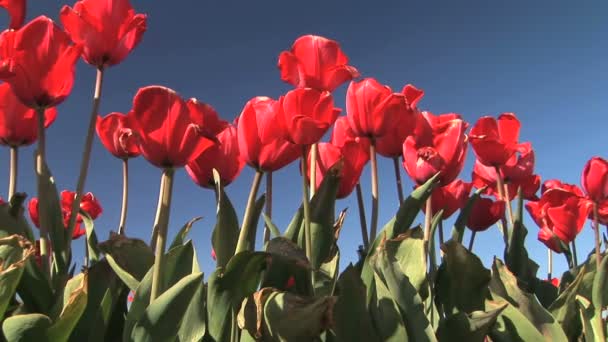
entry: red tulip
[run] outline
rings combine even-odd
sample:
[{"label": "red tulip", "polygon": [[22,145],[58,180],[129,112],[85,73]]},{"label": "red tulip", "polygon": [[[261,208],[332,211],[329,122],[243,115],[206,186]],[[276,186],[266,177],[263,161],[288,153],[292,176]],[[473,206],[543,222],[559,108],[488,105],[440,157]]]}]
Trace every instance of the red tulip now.
[{"label": "red tulip", "polygon": [[[14,94],[7,82],[0,84],[0,144],[15,147],[30,145],[36,141],[38,136],[37,119],[37,115],[36,111],[22,104]],[[45,111],[45,127],[49,127],[54,121],[57,113],[55,108],[50,108]]]},{"label": "red tulip", "polygon": [[75,66],[81,52],[81,46],[73,45],[68,35],[63,31],[50,19],[41,15],[17,31],[5,31],[0,36],[0,60],[4,61],[0,65],[0,78],[10,84],[17,97],[27,106],[33,108],[46,108],[56,106],[65,100],[71,91],[74,82]]},{"label": "red tulip", "polygon": [[478,160],[483,164],[489,166],[500,166],[505,164],[517,150],[519,136],[520,122],[513,113],[504,113],[499,116],[498,120],[489,116],[485,116],[479,119],[470,132],[469,139]]},{"label": "red tulip", "polygon": [[425,135],[408,137],[403,145],[403,150],[404,166],[408,174],[417,184],[421,185],[437,173],[441,171],[440,180],[443,187],[457,178],[464,165],[467,147],[467,137],[465,133],[467,125],[462,119],[454,119],[448,121],[442,122],[433,127],[430,136]]},{"label": "red tulip", "polygon": [[599,222],[604,225],[608,225],[608,200],[605,200],[598,204],[598,214]]},{"label": "red tulip", "polygon": [[281,125],[284,127],[287,140],[297,145],[309,145],[318,142],[336,120],[341,110],[334,107],[334,103],[333,98],[329,92],[325,91],[322,92],[311,88],[299,88],[294,90],[290,91],[279,99],[279,105],[283,115]]},{"label": "red tulip", "polygon": [[347,90],[346,101],[347,117],[350,125],[356,135],[370,137],[380,137],[386,134],[390,126],[395,124],[398,118],[407,112],[407,108],[404,95],[399,93],[393,93],[390,87],[381,84],[372,78],[367,78],[359,82],[351,82]]},{"label": "red tulip", "polygon": [[[504,183],[507,187],[508,193],[508,200],[512,200],[517,194],[518,189],[522,188],[522,195],[524,199],[533,200],[538,200],[536,194],[540,186],[540,177],[533,173],[534,169],[535,157],[534,152],[529,143],[523,143],[518,146],[518,154],[514,154],[505,164],[499,167]],[[497,175],[495,167],[483,165],[479,160],[476,160],[472,176],[473,185],[477,188],[487,187],[485,193],[493,196],[498,197],[497,180]]]},{"label": "red tulip", "polygon": [[551,278],[549,281],[554,287],[559,288],[560,284],[560,280],[557,278]]},{"label": "red tulip", "polygon": [[299,147],[291,143],[286,140],[284,131],[281,127],[279,122],[281,114],[278,101],[272,99],[267,97],[256,97],[247,102],[240,115],[237,122],[237,130],[239,154],[242,160],[255,169],[270,172],[276,171],[296,160],[300,157],[301,151]]},{"label": "red tulip", "polygon": [[577,186],[572,184],[564,183],[559,180],[555,179],[545,181],[542,185],[541,190],[541,195],[551,189],[560,189],[564,191],[569,192],[579,197],[584,197],[583,191]]},{"label": "red tulip", "polygon": [[551,230],[559,239],[565,243],[570,243],[582,229],[591,209],[591,203],[586,199],[577,195],[577,193],[558,188],[551,188],[543,193],[539,201],[532,201],[527,203],[526,208],[539,227]]},{"label": "red tulip", "polygon": [[285,287],[285,289],[288,289],[293,288],[296,284],[295,278],[294,276],[290,276],[287,281]]},{"label": "red tulip", "polygon": [[[102,207],[93,194],[89,192],[83,195],[82,200],[80,205],[80,209],[86,212],[94,221],[102,212]],[[76,193],[71,191],[63,190],[60,195],[61,199],[60,205],[61,207],[64,226],[68,226],[72,206]],[[40,226],[38,207],[38,198],[34,197],[29,201],[28,209],[31,219],[35,226],[39,228]],[[77,218],[76,225],[73,232],[72,239],[77,239],[86,234],[86,230],[82,226],[82,217],[78,213]]]},{"label": "red tulip", "polygon": [[61,9],[60,16],[61,21],[74,42],[83,46],[83,57],[86,62],[97,67],[111,66],[122,62],[133,49],[139,44],[146,29],[146,14],[136,14],[128,0],[83,0],[75,3],[73,9],[66,5]]},{"label": "red tulip", "polygon": [[237,129],[235,126],[229,126],[216,136],[220,143],[207,149],[195,159],[186,165],[186,170],[192,180],[200,186],[207,188],[213,189],[215,186],[213,175],[213,169],[216,169],[219,173],[222,185],[227,186],[237,178],[245,164],[243,160],[239,157],[239,153]]},{"label": "red tulip", "polygon": [[343,83],[353,79],[359,77],[359,73],[356,68],[348,65],[348,58],[342,51],[337,42],[323,37],[311,35],[306,35],[297,39],[293,45],[291,51],[283,51],[279,57],[278,66],[281,72],[281,79],[285,82],[289,83],[299,88],[313,88],[322,91],[332,91]]},{"label": "red tulip", "polygon": [[416,126],[412,135],[418,139],[424,142],[432,141],[433,137],[433,132],[437,130],[444,125],[454,120],[463,120],[461,115],[454,113],[449,113],[437,115],[427,111],[422,111],[416,118]]},{"label": "red tulip", "polygon": [[340,116],[335,121],[330,139],[330,143],[335,146],[340,147],[344,146],[348,142],[354,141],[364,146],[361,147],[369,151],[370,142],[368,138],[356,136],[349,125],[348,120],[346,116]]},{"label": "red tulip", "polygon": [[562,243],[552,230],[546,227],[540,229],[538,236],[538,240],[542,242],[548,248],[552,250],[557,253],[563,253],[564,249],[562,247]]},{"label": "red tulip", "polygon": [[413,134],[418,120],[423,119],[418,111],[416,107],[417,103],[423,96],[424,92],[408,84],[403,88],[402,93],[405,97],[406,106],[400,111],[396,117],[394,122],[389,123],[389,127],[386,133],[375,141],[378,153],[389,158],[395,158],[401,156],[403,143],[407,137]]},{"label": "red tulip", "polygon": [[214,261],[218,260],[217,259],[217,256],[215,251],[213,247],[211,250],[211,256]]},{"label": "red tulip", "polygon": [[587,163],[581,177],[581,184],[590,199],[595,202],[599,203],[604,200],[608,199],[608,161],[599,157],[592,157]]},{"label": "red tulip", "polygon": [[134,128],[139,137],[140,149],[144,158],[154,165],[161,168],[172,167],[182,167],[199,156],[203,152],[215,144],[215,135],[225,128],[227,123],[220,120],[216,112],[212,107],[192,99],[186,102],[173,90],[159,86],[149,86],[139,89],[133,100],[133,108],[130,114]]},{"label": "red tulip", "polygon": [[[36,240],[35,243],[35,250],[34,254],[35,262],[38,266],[38,267],[42,267],[41,251],[40,244],[40,240]],[[47,255],[49,259],[49,264],[51,257],[52,249],[50,244],[47,244]]]},{"label": "red tulip", "polygon": [[[433,216],[443,208],[442,219],[446,219],[453,215],[458,210],[464,207],[468,199],[472,187],[472,183],[466,183],[459,179],[458,179],[445,186],[434,189],[431,195],[432,216]],[[425,208],[421,208],[424,213]]]},{"label": "red tulip", "polygon": [[488,198],[478,198],[473,204],[473,206],[467,220],[467,227],[473,231],[477,232],[486,230],[493,225],[504,216],[505,210],[505,202],[501,200],[495,201]]},{"label": "red tulip", "polygon": [[23,24],[25,19],[26,11],[26,0],[0,0],[0,7],[6,9],[8,13],[10,18],[9,29],[18,30]]},{"label": "red tulip", "polygon": [[135,157],[140,156],[140,150],[138,144],[137,137],[133,129],[130,116],[115,112],[104,117],[98,116],[96,124],[96,130],[101,142],[108,151],[116,157],[124,160]]},{"label": "red tulip", "polygon": [[[316,169],[317,173],[316,184],[317,189],[321,184],[325,175],[330,169],[338,163],[343,163],[340,167],[340,182],[337,194],[337,198],[344,198],[351,194],[358,182],[364,167],[369,159],[369,150],[364,146],[355,141],[348,141],[341,147],[336,146],[329,143],[320,143],[317,145],[318,151],[317,165]],[[310,161],[307,165],[307,178],[310,173]]]}]

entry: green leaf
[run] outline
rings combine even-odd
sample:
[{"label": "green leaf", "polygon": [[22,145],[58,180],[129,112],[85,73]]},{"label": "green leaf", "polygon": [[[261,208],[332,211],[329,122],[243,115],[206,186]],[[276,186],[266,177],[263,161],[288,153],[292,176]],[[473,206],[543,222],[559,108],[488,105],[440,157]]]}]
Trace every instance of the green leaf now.
[{"label": "green leaf", "polygon": [[1,253],[0,264],[0,320],[2,320],[10,301],[14,298],[16,289],[21,279],[27,260],[35,253],[35,249],[31,242],[18,235],[12,235],[12,236],[0,239],[0,249]]},{"label": "green leaf", "polygon": [[266,225],[270,231],[271,235],[271,238],[276,238],[281,236],[280,231],[278,228],[272,221],[265,213],[262,213],[264,221]]},{"label": "green leaf", "polygon": [[[525,316],[514,306],[503,300],[496,302],[488,300],[486,303],[486,310],[494,310],[503,307],[506,303],[507,305],[502,313],[500,314],[489,335],[494,342],[531,341],[546,341],[542,334],[537,330],[531,322],[527,320]],[[565,340],[554,340],[557,341],[567,341]]]},{"label": "green leaf", "polygon": [[48,330],[47,334],[51,341],[67,341],[83,313],[87,305],[88,296],[87,292],[88,286],[88,277],[87,273],[81,273],[68,281],[64,295],[64,298],[67,298],[62,311],[59,317]]},{"label": "green leaf", "polygon": [[177,336],[179,341],[201,341],[206,332],[206,313],[207,311],[205,303],[206,295],[204,281],[200,281],[196,290],[189,303],[179,328]]},{"label": "green leaf", "polygon": [[284,237],[278,237],[269,241],[266,246],[266,252],[271,254],[272,262],[267,267],[265,271],[262,283],[262,287],[271,287],[284,290],[289,278],[293,276],[296,281],[295,293],[306,295],[312,294],[310,275],[310,264],[303,250],[296,244]]},{"label": "green leaf", "polygon": [[98,262],[100,258],[100,252],[98,247],[98,243],[97,236],[94,230],[94,222],[85,210],[80,210],[80,214],[83,220],[85,226],[86,232],[86,236],[88,253],[88,257],[91,264]]},{"label": "green leaf", "polygon": [[608,306],[608,257],[604,255],[594,278],[592,292],[592,303],[595,308],[601,311],[602,308]]},{"label": "green leaf", "polygon": [[226,194],[221,184],[219,175],[215,169],[214,176],[216,187],[217,213],[217,221],[212,234],[212,245],[216,255],[217,267],[225,267],[230,259],[235,253],[239,235],[239,221],[235,210],[230,200]]},{"label": "green leaf", "polygon": [[259,220],[266,201],[265,200],[265,194],[264,194],[258,198],[254,204],[252,218],[251,223],[252,227],[248,230],[249,234],[250,234],[248,238],[249,244],[249,251],[255,251],[255,245]]},{"label": "green leaf", "polygon": [[502,307],[487,312],[481,311],[475,311],[470,314],[461,312],[450,316],[442,320],[437,331],[437,336],[440,341],[457,341],[480,342],[484,342],[485,338],[491,330],[496,322],[498,317],[508,305],[506,302]]},{"label": "green leaf", "polygon": [[393,299],[390,291],[386,285],[377,274],[374,274],[373,282],[371,286],[368,290],[371,294],[371,299],[369,303],[370,316],[381,341],[408,341],[408,336],[407,331],[397,304]]},{"label": "green leaf", "polygon": [[576,277],[563,292],[559,294],[558,298],[550,305],[548,309],[552,315],[560,324],[562,328],[570,340],[576,339],[580,334],[581,326],[581,322],[579,319],[579,309],[576,304],[576,299],[584,282],[592,282],[593,276],[590,277],[587,271],[589,265],[583,265]]},{"label": "green leaf", "polygon": [[52,342],[47,338],[46,331],[51,325],[51,320],[47,316],[40,314],[26,314],[24,315],[18,315],[7,318],[2,325],[2,330],[7,341],[16,342],[29,342],[33,341],[40,342]]},{"label": "green leaf", "polygon": [[303,222],[303,207],[301,204],[298,210],[297,210],[289,224],[284,234],[284,237],[289,239],[295,243],[299,242],[298,241],[298,237],[302,228]]},{"label": "green leaf", "polygon": [[32,312],[37,312],[48,313],[52,306],[53,294],[48,277],[47,275],[43,273],[39,267],[35,262],[34,258],[30,258],[26,261],[23,274],[17,288],[17,292],[27,309]]},{"label": "green leaf", "polygon": [[316,274],[316,279],[314,295],[318,296],[333,296],[335,288],[338,279],[339,273],[339,265],[340,255],[339,250],[329,262],[323,263],[319,269],[314,271]]},{"label": "green leaf", "polygon": [[470,313],[474,311],[484,311],[484,302],[488,294],[488,284],[491,278],[490,271],[485,268],[480,259],[465,248],[460,243],[455,240],[450,240],[443,245],[444,259],[438,271],[436,285],[436,294],[438,302],[443,306],[443,311],[448,315],[460,312]]},{"label": "green leaf", "polygon": [[485,187],[477,190],[473,194],[467,201],[465,205],[461,210],[456,220],[452,230],[452,240],[462,243],[467,221],[472,209],[474,204],[480,197],[482,193],[485,189]]},{"label": "green leaf", "polygon": [[112,232],[109,240],[99,244],[100,250],[104,252],[109,264],[120,278],[131,290],[135,290],[144,276],[150,269],[154,262],[154,254],[150,247],[143,241],[139,239],[129,238]]},{"label": "green leaf", "polygon": [[68,235],[63,222],[63,218],[59,196],[54,180],[46,163],[43,167],[42,175],[40,179],[41,183],[39,187],[41,191],[38,195],[38,204],[40,225],[46,227],[49,233],[49,237],[53,248],[52,252],[54,256],[53,260],[56,263],[58,274],[63,275],[67,274],[70,261],[70,253],[68,250],[71,243],[71,234]]},{"label": "green leaf", "polygon": [[332,329],[335,334],[337,341],[378,341],[379,339],[372,323],[366,304],[366,291],[365,286],[361,280],[356,269],[350,264],[340,276],[337,286],[339,294],[337,301],[334,307],[334,325]]},{"label": "green leaf", "polygon": [[424,253],[423,230],[417,227],[397,236],[393,239],[385,241],[385,248],[388,259],[396,261],[402,273],[405,274],[418,293],[426,282],[426,268],[420,265],[426,264]]},{"label": "green leaf", "polygon": [[528,293],[522,290],[518,286],[517,279],[500,260],[495,259],[492,268],[492,279],[490,283],[490,290],[494,299],[504,299],[514,306],[518,308],[525,318],[533,324],[546,340],[557,341],[566,341],[567,338],[562,328],[552,315],[542,306],[534,294]]},{"label": "green leaf", "polygon": [[178,246],[183,245],[186,240],[186,238],[194,223],[195,223],[202,219],[202,217],[195,217],[182,226],[182,227],[176,235],[168,250]]},{"label": "green leaf", "polygon": [[15,234],[24,236],[33,243],[35,239],[31,228],[23,214],[24,210],[22,206],[18,208],[13,208],[9,203],[0,204],[0,239]]},{"label": "green leaf", "polygon": [[203,273],[194,273],[183,278],[153,301],[146,309],[133,328],[131,335],[131,340],[140,342],[147,341],[175,341],[176,337],[175,333],[179,328],[184,315],[187,311],[188,305],[199,288],[203,277]]},{"label": "green leaf", "polygon": [[601,313],[599,321],[597,318],[597,312],[592,304],[585,298],[581,296],[576,296],[576,304],[578,304],[579,309],[580,317],[582,324],[583,337],[584,337],[586,342],[602,341],[601,334],[603,334],[601,322]]}]

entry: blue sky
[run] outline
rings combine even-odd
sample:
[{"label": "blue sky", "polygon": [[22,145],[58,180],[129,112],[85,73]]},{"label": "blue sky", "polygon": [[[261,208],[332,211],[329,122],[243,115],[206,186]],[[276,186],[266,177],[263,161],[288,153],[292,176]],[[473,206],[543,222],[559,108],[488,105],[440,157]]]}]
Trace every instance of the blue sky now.
[{"label": "blue sky", "polygon": [[[291,88],[281,81],[276,66],[278,54],[302,34],[318,34],[337,40],[364,77],[374,77],[398,91],[409,82],[426,91],[419,107],[436,113],[457,112],[472,124],[480,116],[514,111],[522,122],[521,141],[531,141],[537,153],[537,171],[544,179],[557,178],[578,185],[583,165],[593,155],[608,157],[608,147],[603,133],[607,126],[608,52],[608,4],[603,1],[568,2],[564,1],[453,1],[417,2],[322,1],[290,2],[272,0],[255,2],[182,0],[178,1],[139,1],[132,2],[138,12],[148,14],[148,29],[140,46],[121,64],[106,71],[100,114],[130,110],[133,96],[139,87],[156,84],[173,88],[184,97],[194,97],[215,107],[223,118],[231,120],[239,114],[245,102],[253,96],[264,95],[276,98]],[[48,161],[61,190],[75,188],[89,113],[95,73],[92,67],[80,61],[73,93],[58,109],[58,119],[48,131]],[[206,274],[213,268],[210,252],[210,236],[215,220],[215,206],[213,192],[196,187],[182,169],[177,173],[169,234],[174,234],[184,222],[195,216],[205,217],[190,231]],[[99,198],[105,211],[97,221],[98,236],[103,241],[118,224],[121,192],[121,162],[110,155],[96,139],[86,188]],[[157,200],[160,171],[139,157],[131,162],[131,196],[127,229],[128,234],[149,240]],[[275,222],[283,229],[298,205],[301,195],[296,164],[275,174]],[[350,208],[341,237],[342,265],[356,260],[356,247],[361,241],[354,195],[337,203],[337,209]],[[380,157],[380,226],[391,218],[397,207],[392,165],[389,160]],[[502,241],[495,227],[477,236],[475,250],[487,265],[495,254],[502,258]],[[19,191],[35,194],[32,148],[21,150]],[[254,172],[246,168],[239,178],[227,190],[241,216]],[[62,1],[29,1],[27,20],[43,14],[57,20]],[[541,274],[545,274],[546,250],[536,239],[537,228],[526,215],[529,233],[527,243],[531,256],[543,266]],[[588,224],[578,239],[579,258],[592,248],[592,231]],[[7,148],[0,153],[0,179],[8,179],[8,153]],[[334,93],[337,105],[344,109],[345,84]],[[463,178],[469,180],[474,155],[470,150]],[[364,191],[369,194],[369,166],[361,177]],[[566,269],[561,257],[556,258],[556,271]],[[0,13],[0,26],[6,27],[7,15]],[[413,185],[404,173],[406,190]],[[80,257],[82,240],[75,243]]]}]

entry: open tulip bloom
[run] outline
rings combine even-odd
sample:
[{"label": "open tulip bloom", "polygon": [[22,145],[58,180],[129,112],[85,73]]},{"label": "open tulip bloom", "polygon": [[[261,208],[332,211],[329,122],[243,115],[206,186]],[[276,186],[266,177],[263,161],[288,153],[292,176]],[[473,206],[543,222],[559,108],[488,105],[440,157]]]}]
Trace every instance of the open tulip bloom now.
[{"label": "open tulip bloom", "polygon": [[[535,170],[536,152],[531,142],[519,142],[522,123],[513,112],[481,117],[471,126],[466,115],[451,113],[437,115],[420,107],[423,96],[439,96],[402,80],[400,92],[367,75],[362,79],[338,41],[312,34],[297,37],[289,49],[279,53],[275,81],[288,87],[280,97],[251,96],[234,119],[219,114],[208,99],[189,98],[164,85],[147,85],[132,90],[129,108],[100,108],[105,74],[119,64],[127,78],[130,55],[144,40],[148,15],[138,12],[128,0],[83,0],[62,7],[59,16],[62,27],[45,15],[26,22],[26,0],[0,0],[0,8],[9,16],[0,35],[0,140],[9,155],[7,195],[0,198],[0,340],[14,341],[452,341],[607,341],[608,259],[600,225],[608,225],[608,160],[594,155],[581,169],[580,186],[553,179],[543,181]],[[56,162],[47,163],[47,130],[76,118],[59,107],[71,95],[80,57],[96,72],[89,125],[71,124],[84,140],[79,172],[72,191],[56,189],[66,176],[49,170]],[[109,159],[103,172],[122,172],[121,210],[107,239],[96,225],[100,216],[112,218],[111,208],[86,189],[89,164],[102,168],[92,154],[94,144],[100,144]],[[139,163],[160,175],[157,209],[151,226],[127,230],[127,208],[156,193],[144,189],[129,201],[129,164],[141,156]],[[183,197],[216,210],[207,230],[196,226],[201,217],[193,218],[178,230],[170,225],[174,197]],[[496,256],[489,266],[473,253],[485,246],[474,245],[476,235],[490,236],[493,228],[503,236],[490,245]],[[244,208],[231,200],[226,192],[243,193],[237,180],[246,166],[254,174]],[[18,155],[35,144],[35,178],[21,173]],[[532,244],[547,251],[547,272],[541,276],[528,248]],[[595,238],[594,252],[579,260],[576,244],[581,235]],[[192,186],[214,190],[196,192],[173,187],[178,172],[187,172]],[[360,229],[354,227],[343,205],[350,196],[356,196]],[[396,182],[398,201],[380,201],[380,185]],[[293,209],[287,204],[296,178],[302,182],[302,200]],[[198,236],[209,230],[212,243],[199,252],[187,234]],[[359,260],[346,260],[356,248],[342,242],[344,234],[353,240],[360,230]],[[569,267],[560,278],[553,268],[553,254],[564,256]],[[279,183],[273,194],[273,173],[284,173],[290,183]],[[385,180],[385,161],[394,166],[394,180]],[[36,182],[36,194],[24,194],[23,183]],[[347,86],[343,109],[337,107],[341,85]],[[201,260],[217,267],[205,276],[201,271]],[[464,173],[469,144],[475,159]],[[152,237],[149,243],[136,237],[145,228]],[[289,210],[295,212],[287,225],[280,221]],[[380,214],[395,213],[383,226]],[[262,219],[265,227],[262,240],[257,231]],[[371,180],[362,177],[368,164]],[[411,180],[401,180],[402,167]],[[120,185],[103,183],[104,187],[120,189]],[[372,209],[369,222],[366,216],[366,206]],[[525,239],[529,232],[539,240]]]}]

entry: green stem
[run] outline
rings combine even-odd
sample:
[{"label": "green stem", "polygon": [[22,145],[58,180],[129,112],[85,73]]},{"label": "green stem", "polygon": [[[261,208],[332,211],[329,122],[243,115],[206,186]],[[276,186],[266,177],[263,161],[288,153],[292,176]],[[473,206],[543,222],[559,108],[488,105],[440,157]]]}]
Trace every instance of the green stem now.
[{"label": "green stem", "polygon": [[[272,218],[272,172],[268,172],[266,175],[266,193],[265,208],[265,212],[266,216],[270,219]],[[270,230],[268,226],[269,225],[265,225],[264,234],[264,244],[269,241],[270,235]]]},{"label": "green stem", "polygon": [[151,293],[150,302],[157,298],[163,291],[162,285],[163,275],[163,267],[165,255],[164,251],[165,249],[172,197],[172,193],[174,174],[174,168],[164,168],[161,181],[162,194],[158,212],[157,213],[154,225],[154,228],[157,232],[157,240],[155,248],[155,261],[153,267],[153,272]]},{"label": "green stem", "polygon": [[[507,202],[509,200],[505,198],[503,179],[499,167],[495,167],[496,175],[497,188],[500,200]],[[508,227],[506,222],[505,215],[503,215],[498,223],[498,225],[503,235],[503,240],[508,247],[509,240],[509,236]]]},{"label": "green stem", "polygon": [[248,198],[243,220],[236,249],[235,254],[248,250],[251,245],[253,245],[252,241],[249,241],[250,238],[255,240],[255,236],[250,237],[250,230],[253,225],[252,223],[254,211],[256,196],[260,185],[263,172],[259,170],[256,170]]},{"label": "green stem", "polygon": [[365,210],[361,187],[360,183],[357,183],[356,188],[356,193],[359,212],[360,225],[364,250],[367,251],[369,247],[369,241],[367,233],[367,226],[366,219]]},{"label": "green stem", "polygon": [[[165,187],[165,178],[161,176],[161,178],[159,190],[159,194],[157,204],[157,208],[156,212],[155,221],[153,222],[158,222],[160,218],[161,211],[162,205],[162,200]],[[157,239],[158,233],[158,226],[155,224],[153,228],[150,244],[151,249],[155,250],[156,248]]]},{"label": "green stem", "polygon": [[[88,129],[81,161],[80,171],[76,188],[76,194],[72,205],[70,217],[68,223],[68,239],[71,240],[72,233],[75,227],[77,215],[79,211],[81,201],[86,181],[91,154],[93,140],[95,133],[95,126],[101,99],[101,94],[103,82],[104,71],[103,67],[98,67],[97,71],[92,108],[90,116]],[[68,247],[71,245],[68,242]]]},{"label": "green stem", "polygon": [[[431,231],[432,217],[432,202],[430,196],[426,201],[425,209],[424,232],[423,241],[424,253],[423,260],[424,264],[426,265],[429,254],[429,243]],[[425,271],[427,269],[425,265]]]},{"label": "green stem", "polygon": [[553,254],[551,249],[547,248],[548,265],[547,270],[548,279],[550,282],[552,278],[553,268]]},{"label": "green stem", "polygon": [[399,161],[399,157],[394,157],[393,159],[393,163],[396,180],[396,184],[399,202],[399,206],[403,203],[404,199],[404,196],[402,186],[402,181],[400,168]]},{"label": "green stem", "polygon": [[[46,142],[44,108],[37,108],[37,115],[38,144],[36,158],[36,164],[37,184],[39,216],[41,218],[48,217],[46,211],[46,203],[42,203],[45,198],[42,194],[44,192],[43,185],[43,174],[46,161]],[[42,270],[45,274],[49,274],[48,240],[48,228],[45,221],[41,219],[40,230],[40,244],[41,266]]]},{"label": "green stem", "polygon": [[311,145],[310,156],[311,156],[310,175],[310,198],[311,198],[315,195],[316,191],[316,172],[317,160],[318,150],[317,145],[316,143]]},{"label": "green stem", "polygon": [[311,217],[309,199],[308,189],[308,185],[306,180],[307,160],[307,156],[306,149],[307,148],[303,147],[302,154],[301,169],[302,167],[302,187],[303,189],[302,194],[304,217],[304,226],[305,248],[305,254],[311,265],[311,271],[312,289],[314,294],[314,287],[316,280],[315,269],[312,260],[312,249],[311,226]]},{"label": "green stem", "polygon": [[372,211],[371,218],[370,233],[369,240],[374,241],[376,236],[378,219],[379,204],[378,193],[378,176],[377,161],[375,141],[374,139],[371,139],[370,148],[371,174],[371,181],[372,203]]},{"label": "green stem", "polygon": [[444,237],[443,224],[443,220],[440,220],[438,224],[439,237],[440,245],[443,245],[444,243]]},{"label": "green stem", "polygon": [[512,206],[511,202],[508,188],[507,184],[503,184],[504,194],[505,197],[504,200],[506,202],[507,216],[509,220],[509,224],[510,224],[512,228],[514,228],[513,226],[514,220]]},{"label": "green stem", "polygon": [[472,251],[472,250],[474,242],[476,236],[476,232],[474,231],[472,231],[471,237],[470,239],[469,246],[468,248],[471,253]]},{"label": "green stem", "polygon": [[17,185],[18,165],[18,147],[14,146],[11,146],[10,149],[9,184],[7,201],[10,201],[15,193]]},{"label": "green stem", "polygon": [[574,267],[577,267],[578,265],[577,249],[576,247],[575,240],[573,240],[572,243],[572,250],[574,262]]},{"label": "green stem", "polygon": [[600,239],[599,226],[599,218],[598,207],[597,203],[594,202],[593,207],[593,220],[595,236],[595,248],[596,262],[597,271],[598,273],[600,269],[601,259],[600,243],[601,243]]},{"label": "green stem", "polygon": [[128,165],[128,159],[123,159],[123,188],[122,199],[121,212],[118,231],[118,234],[123,235],[125,234],[128,203],[128,176],[129,172]]}]

